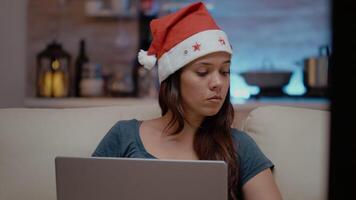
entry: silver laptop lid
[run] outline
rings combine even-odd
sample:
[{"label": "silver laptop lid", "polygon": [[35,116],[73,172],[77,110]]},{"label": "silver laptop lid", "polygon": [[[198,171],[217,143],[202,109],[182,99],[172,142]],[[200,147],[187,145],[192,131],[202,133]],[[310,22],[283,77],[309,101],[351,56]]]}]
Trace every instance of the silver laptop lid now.
[{"label": "silver laptop lid", "polygon": [[177,160],[140,159],[124,158],[103,158],[91,157],[87,158],[71,157],[57,157],[55,160],[56,172],[57,196],[57,200],[160,200],[220,200],[227,199],[227,166],[225,162],[221,161],[199,161]]}]

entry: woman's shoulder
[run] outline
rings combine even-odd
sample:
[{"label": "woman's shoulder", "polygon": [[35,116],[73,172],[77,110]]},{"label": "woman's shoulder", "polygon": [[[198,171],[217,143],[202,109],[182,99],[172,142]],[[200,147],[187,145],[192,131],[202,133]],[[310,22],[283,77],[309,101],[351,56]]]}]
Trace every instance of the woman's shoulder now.
[{"label": "woman's shoulder", "polygon": [[128,120],[122,120],[118,121],[110,128],[109,133],[116,136],[117,137],[124,137],[122,138],[130,137],[134,136],[134,133],[139,129],[137,129],[139,125],[140,121],[136,119],[130,119]]},{"label": "woman's shoulder", "polygon": [[251,136],[247,133],[236,129],[232,129],[231,134],[232,132],[232,137],[236,147],[237,154],[239,158],[240,168],[240,182],[242,186],[250,179],[256,175],[260,172],[268,168],[273,168],[274,165],[265,155]]},{"label": "woman's shoulder", "polygon": [[122,127],[127,128],[134,127],[138,122],[139,124],[139,120],[135,119],[128,119],[126,120],[120,120],[115,123],[113,127],[114,128],[120,128]]},{"label": "woman's shoulder", "polygon": [[253,139],[250,135],[243,131],[239,130],[235,128],[232,128],[231,131],[231,133],[234,143],[238,145],[242,144],[246,144],[247,142],[247,144],[253,142],[251,143],[255,143]]},{"label": "woman's shoulder", "polygon": [[95,156],[117,157],[121,157],[123,153],[127,150],[128,145],[136,142],[137,127],[139,122],[139,121],[135,119],[130,119],[132,120],[121,120],[115,123],[106,134],[101,141],[92,155]]},{"label": "woman's shoulder", "polygon": [[233,140],[234,143],[238,154],[241,156],[248,156],[252,154],[261,154],[262,152],[259,147],[258,145],[252,137],[247,133],[243,131],[236,129],[233,128],[231,132]]}]

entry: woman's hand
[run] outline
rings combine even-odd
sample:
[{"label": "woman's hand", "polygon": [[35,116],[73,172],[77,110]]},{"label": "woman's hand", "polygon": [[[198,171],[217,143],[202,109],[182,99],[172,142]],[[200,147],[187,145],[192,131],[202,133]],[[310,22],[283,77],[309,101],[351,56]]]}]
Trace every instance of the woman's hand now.
[{"label": "woman's hand", "polygon": [[245,200],[282,200],[282,197],[275,182],[274,178],[270,169],[265,169],[267,170],[262,171],[252,178],[247,182],[246,182],[242,188],[243,195]]}]

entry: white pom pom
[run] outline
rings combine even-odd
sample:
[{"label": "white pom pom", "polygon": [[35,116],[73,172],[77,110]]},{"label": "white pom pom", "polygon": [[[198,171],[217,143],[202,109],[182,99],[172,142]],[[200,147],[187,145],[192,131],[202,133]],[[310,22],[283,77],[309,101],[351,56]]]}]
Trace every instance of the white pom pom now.
[{"label": "white pom pom", "polygon": [[149,55],[148,56],[147,51],[141,50],[140,51],[138,54],[138,59],[139,63],[145,67],[146,69],[150,70],[155,66],[156,62],[157,59],[155,55]]}]

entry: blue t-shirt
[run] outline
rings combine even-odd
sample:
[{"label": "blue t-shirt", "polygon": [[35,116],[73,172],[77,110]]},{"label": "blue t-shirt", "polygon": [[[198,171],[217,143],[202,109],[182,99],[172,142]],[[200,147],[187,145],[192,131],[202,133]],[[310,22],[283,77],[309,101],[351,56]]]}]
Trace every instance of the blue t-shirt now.
[{"label": "blue t-shirt", "polygon": [[[146,158],[157,159],[145,150],[139,134],[139,129],[141,121],[134,119],[131,120],[126,120],[117,122],[102,139],[92,156],[101,157],[121,157],[142,158]],[[232,133],[233,140],[237,148],[237,153],[239,161],[239,192],[245,183],[260,172],[268,168],[274,168],[273,164],[262,152],[251,137],[245,133],[233,128]]]}]

